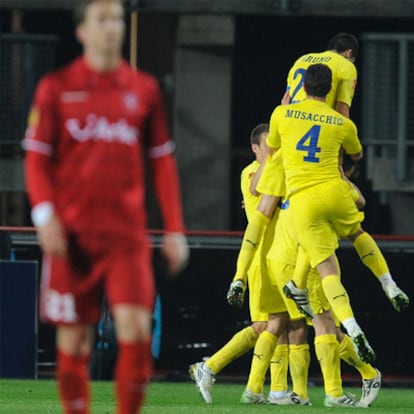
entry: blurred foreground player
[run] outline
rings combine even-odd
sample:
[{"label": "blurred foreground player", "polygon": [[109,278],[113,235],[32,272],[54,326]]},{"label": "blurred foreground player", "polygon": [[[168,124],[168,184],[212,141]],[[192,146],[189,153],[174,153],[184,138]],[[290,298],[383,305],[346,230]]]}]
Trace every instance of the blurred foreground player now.
[{"label": "blurred foreground player", "polygon": [[41,291],[41,318],[57,326],[57,378],[61,401],[66,414],[90,414],[90,396],[87,366],[93,340],[93,325],[99,320],[100,294],[105,291],[115,322],[119,349],[115,377],[116,384],[117,414],[139,413],[152,369],[150,350],[151,324],[154,290],[150,245],[146,235],[144,150],[148,152],[153,180],[166,230],[161,249],[170,273],[175,274],[182,270],[188,259],[188,247],[184,236],[177,168],[166,122],[160,90],[156,80],[146,73],[133,71],[120,56],[125,28],[122,0],[89,0],[76,2],[76,35],[83,47],[84,54],[66,67],[41,79],[36,92],[24,144],[27,153],[25,163],[26,185],[32,208],[32,217],[44,255]]}]

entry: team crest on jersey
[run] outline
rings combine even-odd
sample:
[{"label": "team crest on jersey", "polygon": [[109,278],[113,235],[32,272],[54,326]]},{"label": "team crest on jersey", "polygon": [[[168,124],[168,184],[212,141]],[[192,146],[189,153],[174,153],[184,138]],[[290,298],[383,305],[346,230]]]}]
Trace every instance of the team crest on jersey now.
[{"label": "team crest on jersey", "polygon": [[122,101],[126,109],[130,111],[134,111],[137,109],[139,101],[137,95],[133,93],[127,93],[122,96]]},{"label": "team crest on jersey", "polygon": [[40,116],[39,110],[36,107],[32,106],[29,113],[28,118],[27,125],[25,133],[25,138],[28,139],[32,138],[39,122]]},{"label": "team crest on jersey", "polygon": [[32,128],[36,127],[39,121],[40,116],[39,111],[36,107],[32,107],[29,113],[28,120],[28,126]]},{"label": "team crest on jersey", "polygon": [[354,79],[351,81],[351,87],[354,91],[356,89],[357,81],[358,80]]}]

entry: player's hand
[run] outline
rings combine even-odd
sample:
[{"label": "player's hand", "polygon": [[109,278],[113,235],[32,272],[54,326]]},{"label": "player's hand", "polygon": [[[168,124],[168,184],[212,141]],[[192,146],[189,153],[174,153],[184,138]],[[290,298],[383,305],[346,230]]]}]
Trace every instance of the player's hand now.
[{"label": "player's hand", "polygon": [[189,258],[189,248],[185,236],[181,233],[167,233],[163,236],[161,248],[161,253],[166,262],[167,270],[170,275],[175,275],[179,273],[187,266]]},{"label": "player's hand", "polygon": [[359,175],[360,170],[358,161],[353,160],[348,154],[344,153],[342,158],[342,162],[341,164],[343,175],[344,175],[348,178],[357,178]]},{"label": "player's hand", "polygon": [[229,304],[228,305],[241,307],[243,304],[244,298],[245,288],[244,284],[242,280],[238,279],[239,280],[236,280],[231,283],[227,293],[227,300]]},{"label": "player's hand", "polygon": [[47,223],[41,226],[37,227],[37,234],[39,242],[43,252],[46,254],[59,257],[64,257],[67,253],[67,242],[64,230],[59,218],[54,213]]},{"label": "player's hand", "polygon": [[284,105],[290,104],[291,100],[291,98],[289,94],[289,92],[285,92],[281,100],[281,104]]}]

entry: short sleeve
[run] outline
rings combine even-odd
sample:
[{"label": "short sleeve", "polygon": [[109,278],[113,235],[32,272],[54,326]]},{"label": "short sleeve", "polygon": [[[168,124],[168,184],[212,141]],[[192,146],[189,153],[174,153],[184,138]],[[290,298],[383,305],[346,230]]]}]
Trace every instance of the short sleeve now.
[{"label": "short sleeve", "polygon": [[362,151],[362,146],[360,141],[358,135],[357,129],[354,123],[350,119],[345,119],[345,125],[344,123],[346,134],[342,145],[347,154],[356,154]]},{"label": "short sleeve", "polygon": [[276,107],[271,116],[269,126],[269,133],[266,139],[266,141],[267,145],[271,148],[275,148],[275,149],[279,148],[281,144],[278,129],[278,114],[281,110],[281,106],[277,106],[279,107]]},{"label": "short sleeve", "polygon": [[352,62],[346,61],[346,65],[341,66],[340,73],[340,78],[338,81],[337,102],[342,102],[346,104],[351,107],[352,102],[355,92],[357,81],[357,71],[354,64]]}]

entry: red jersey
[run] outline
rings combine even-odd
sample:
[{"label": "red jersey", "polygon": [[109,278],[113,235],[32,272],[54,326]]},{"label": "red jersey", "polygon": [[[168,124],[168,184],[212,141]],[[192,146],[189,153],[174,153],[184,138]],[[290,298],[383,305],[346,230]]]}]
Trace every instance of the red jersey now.
[{"label": "red jersey", "polygon": [[174,147],[169,135],[161,94],[157,81],[150,75],[141,71],[133,71],[124,60],[115,71],[102,74],[91,69],[83,58],[79,58],[70,65],[43,78],[37,88],[23,145],[27,152],[25,164],[28,194],[32,205],[47,201],[51,202],[68,231],[85,231],[108,234],[131,234],[145,227],[146,220],[145,205],[145,178],[143,150],[148,149],[154,173],[156,191],[160,202],[166,229],[172,231],[183,231],[183,225],[175,160],[172,155]]}]

